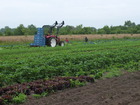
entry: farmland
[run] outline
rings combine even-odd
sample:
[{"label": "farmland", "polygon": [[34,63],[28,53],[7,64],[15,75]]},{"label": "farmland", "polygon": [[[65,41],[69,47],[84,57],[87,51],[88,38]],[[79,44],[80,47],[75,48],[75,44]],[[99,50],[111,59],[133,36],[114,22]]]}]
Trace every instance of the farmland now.
[{"label": "farmland", "polygon": [[[87,34],[82,35],[60,35],[60,37],[62,40],[66,40],[64,39],[67,38],[70,40],[83,40],[86,35],[89,39],[93,40],[96,39],[106,39],[119,38],[132,37],[130,38],[136,37],[134,38],[139,37],[140,37],[140,34],[99,34],[101,35],[97,34],[93,34],[95,35],[89,34]],[[22,42],[33,41],[34,37],[35,36],[30,35],[29,37],[29,35],[25,36],[21,35],[23,36],[0,36],[0,42]]]},{"label": "farmland", "polygon": [[[31,89],[32,86],[27,83],[31,83],[34,81],[42,80],[40,81],[42,84],[42,81],[51,79],[57,77],[71,77],[70,79],[74,80],[78,80],[81,81],[81,76],[87,76],[82,78],[82,82],[84,78],[87,82],[93,82],[92,78],[97,79],[101,78],[102,77],[107,77],[109,78],[114,76],[118,76],[124,72],[140,70],[140,39],[138,38],[126,38],[120,39],[114,38],[112,39],[106,39],[94,40],[87,43],[86,43],[82,41],[70,41],[72,42],[65,45],[67,46],[62,47],[58,46],[54,48],[46,47],[29,47],[28,45],[24,46],[16,46],[4,47],[0,48],[0,74],[1,72],[0,79],[0,86],[3,88],[7,86],[15,86],[15,84],[23,84],[20,86],[22,86],[27,90]],[[67,83],[71,82],[69,81],[60,81],[65,84],[66,84],[65,87],[67,87]],[[4,96],[6,94],[0,93]],[[62,79],[57,79],[57,81]],[[79,78],[77,79],[72,79],[74,78]],[[40,83],[39,85],[38,83],[39,87],[40,89]]]}]

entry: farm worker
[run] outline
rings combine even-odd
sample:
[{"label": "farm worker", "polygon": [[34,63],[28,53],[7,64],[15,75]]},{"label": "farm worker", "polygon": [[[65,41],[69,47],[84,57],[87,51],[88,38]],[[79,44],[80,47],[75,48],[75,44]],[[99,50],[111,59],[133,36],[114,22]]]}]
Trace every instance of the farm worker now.
[{"label": "farm worker", "polygon": [[68,43],[69,43],[69,41],[66,37],[65,42]]},{"label": "farm worker", "polygon": [[86,36],[85,38],[85,42],[88,42],[88,38]]}]

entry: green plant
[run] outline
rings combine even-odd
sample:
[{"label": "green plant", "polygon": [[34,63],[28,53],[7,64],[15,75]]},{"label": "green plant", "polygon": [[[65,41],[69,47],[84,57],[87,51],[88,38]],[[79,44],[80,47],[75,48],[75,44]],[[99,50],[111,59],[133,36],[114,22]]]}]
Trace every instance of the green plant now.
[{"label": "green plant", "polygon": [[116,68],[117,69],[113,68],[115,69],[109,71],[109,73],[108,71],[104,77],[109,78],[120,76],[122,73],[122,71]]},{"label": "green plant", "polygon": [[17,104],[25,102],[25,101],[27,97],[25,94],[21,93],[17,96],[16,96],[12,99],[13,103],[16,103]]},{"label": "green plant", "polygon": [[33,97],[37,98],[41,98],[43,96],[40,94],[32,94]]},{"label": "green plant", "polygon": [[84,82],[80,82],[79,80],[74,80],[70,79],[70,81],[71,87],[82,86],[83,86],[87,83]]},{"label": "green plant", "polygon": [[40,95],[43,96],[47,96],[48,94],[48,92],[44,92]]},{"label": "green plant", "polygon": [[95,76],[94,78],[97,79],[101,78],[103,74],[101,73],[103,72],[98,72]]}]

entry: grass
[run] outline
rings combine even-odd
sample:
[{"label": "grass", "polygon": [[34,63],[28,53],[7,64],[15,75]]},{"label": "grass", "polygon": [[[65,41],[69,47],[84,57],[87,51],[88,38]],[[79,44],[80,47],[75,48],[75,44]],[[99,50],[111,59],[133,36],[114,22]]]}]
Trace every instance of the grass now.
[{"label": "grass", "polygon": [[108,72],[105,73],[103,77],[104,78],[108,78],[117,77],[123,74],[123,72],[124,71],[120,70],[114,68]]}]

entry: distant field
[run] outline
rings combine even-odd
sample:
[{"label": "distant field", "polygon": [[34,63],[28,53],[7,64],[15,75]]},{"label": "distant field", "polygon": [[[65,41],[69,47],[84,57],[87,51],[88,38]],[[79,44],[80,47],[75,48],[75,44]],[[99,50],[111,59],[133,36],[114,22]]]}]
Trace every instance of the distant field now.
[{"label": "distant field", "polygon": [[[140,34],[107,34],[99,35],[95,34],[95,35],[60,35],[60,37],[63,41],[66,37],[67,38],[70,40],[83,40],[85,36],[86,36],[90,39],[88,40],[92,39],[90,40],[97,39],[106,39],[117,38],[132,37],[140,37]],[[35,36],[0,36],[0,41],[33,41],[34,37]]]}]

